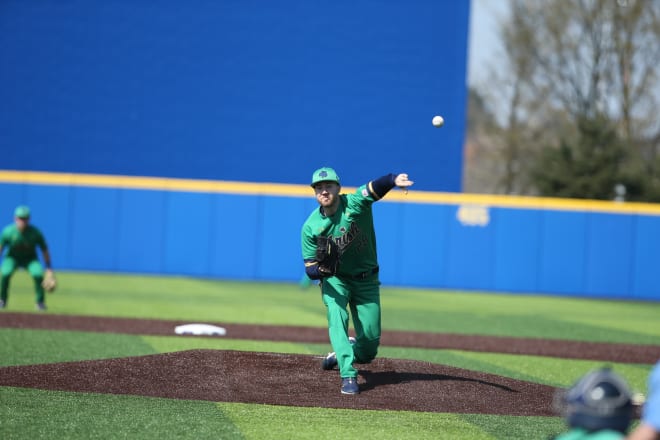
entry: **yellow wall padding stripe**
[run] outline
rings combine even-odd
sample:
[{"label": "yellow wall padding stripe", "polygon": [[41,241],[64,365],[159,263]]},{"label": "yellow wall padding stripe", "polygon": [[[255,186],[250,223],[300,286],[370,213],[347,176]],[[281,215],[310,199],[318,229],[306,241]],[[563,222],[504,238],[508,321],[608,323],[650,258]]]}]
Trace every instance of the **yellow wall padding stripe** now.
[{"label": "yellow wall padding stripe", "polygon": [[313,195],[311,188],[299,185],[268,183],[260,183],[221,181],[187,179],[110,175],[40,172],[0,170],[0,182],[9,183],[72,186],[98,187],[107,188],[156,190],[191,192],[222,193],[260,195],[274,195],[307,196]]},{"label": "yellow wall padding stripe", "polygon": [[[264,195],[298,197],[313,197],[313,190],[307,185],[204,180],[131,176],[90,174],[64,173],[0,170],[0,183],[75,186],[128,189],[156,190],[253,195]],[[403,191],[393,190],[385,197],[384,201],[405,201],[429,204],[476,205],[484,207],[599,212],[630,214],[660,215],[660,204],[576,199],[547,198],[539,197],[416,191],[413,186],[405,195]],[[355,191],[355,187],[342,187],[344,193]]]}]

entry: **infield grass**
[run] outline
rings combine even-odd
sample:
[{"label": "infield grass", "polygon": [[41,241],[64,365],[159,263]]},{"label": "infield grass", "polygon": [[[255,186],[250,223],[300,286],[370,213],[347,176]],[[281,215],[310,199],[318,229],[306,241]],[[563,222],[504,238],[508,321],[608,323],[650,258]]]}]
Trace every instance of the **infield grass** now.
[{"label": "infield grass", "polygon": [[[563,421],[556,417],[513,417],[381,411],[363,411],[202,402],[113,395],[59,392],[0,387],[0,439],[72,438],[180,438],[275,439],[318,438],[438,439],[544,438],[563,430]],[[382,287],[383,321],[384,329],[650,344],[660,341],[660,303],[425,290]],[[60,290],[48,297],[49,313],[184,320],[195,322],[276,324],[325,327],[325,314],[317,286],[302,290],[297,284],[230,282],[187,278],[60,272]],[[311,354],[328,352],[329,345],[208,338],[193,338],[0,328],[0,366],[5,366],[141,355],[201,348]],[[378,356],[428,361],[556,386],[567,386],[586,371],[604,364],[600,362],[453,350],[430,350],[383,346]],[[34,311],[32,284],[26,273],[14,275],[7,311]],[[614,363],[614,370],[624,375],[633,389],[646,392],[646,379],[652,365]]]}]

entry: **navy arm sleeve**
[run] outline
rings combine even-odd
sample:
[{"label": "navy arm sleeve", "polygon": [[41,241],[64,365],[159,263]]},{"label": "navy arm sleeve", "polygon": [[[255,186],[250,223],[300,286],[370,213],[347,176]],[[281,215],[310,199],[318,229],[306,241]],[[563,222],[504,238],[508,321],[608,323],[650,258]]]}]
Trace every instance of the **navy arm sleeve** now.
[{"label": "navy arm sleeve", "polygon": [[383,176],[369,182],[368,187],[369,190],[376,200],[380,199],[386,195],[395,185],[395,181],[396,175],[391,173],[390,174]]},{"label": "navy arm sleeve", "polygon": [[313,280],[317,280],[322,278],[322,274],[319,271],[319,266],[317,261],[315,260],[305,260],[305,272],[309,278]]}]

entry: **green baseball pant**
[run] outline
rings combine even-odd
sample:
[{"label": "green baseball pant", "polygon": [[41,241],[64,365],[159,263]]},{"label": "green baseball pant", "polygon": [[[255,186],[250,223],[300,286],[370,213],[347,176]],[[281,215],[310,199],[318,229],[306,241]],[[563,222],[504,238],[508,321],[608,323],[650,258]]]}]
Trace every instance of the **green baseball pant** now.
[{"label": "green baseball pant", "polygon": [[[370,363],[376,356],[380,342],[381,330],[381,316],[379,288],[380,284],[377,274],[362,280],[349,280],[332,277],[322,280],[322,298],[327,310],[327,316],[330,342],[336,354],[341,378],[357,377],[358,371],[354,368],[353,363]],[[351,345],[348,339],[349,318],[348,309],[349,307],[356,335],[356,345]]]},{"label": "green baseball pant", "polygon": [[36,302],[44,302],[45,297],[43,288],[41,284],[43,280],[44,270],[41,262],[37,259],[27,260],[25,261],[16,259],[10,256],[5,256],[0,267],[1,278],[0,281],[0,299],[7,301],[10,280],[16,269],[22,267],[26,269],[34,281],[35,291],[35,298]]}]

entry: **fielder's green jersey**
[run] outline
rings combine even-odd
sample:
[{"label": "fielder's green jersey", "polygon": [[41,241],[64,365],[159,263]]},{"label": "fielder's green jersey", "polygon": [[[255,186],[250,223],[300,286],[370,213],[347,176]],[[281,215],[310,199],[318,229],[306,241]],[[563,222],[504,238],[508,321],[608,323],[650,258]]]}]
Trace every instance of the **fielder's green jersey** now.
[{"label": "fielder's green jersey", "polygon": [[576,428],[567,432],[556,437],[555,436],[555,440],[618,440],[626,438],[623,434],[617,431],[609,430],[602,430],[594,432],[590,432],[580,428]]},{"label": "fielder's green jersey", "polygon": [[47,249],[47,245],[44,237],[39,229],[31,225],[27,225],[23,232],[20,232],[15,224],[10,224],[3,229],[0,241],[0,245],[7,250],[7,255],[12,257],[19,261],[30,261],[37,258],[36,248]]},{"label": "fielder's green jersey", "polygon": [[363,185],[352,194],[339,194],[339,203],[337,211],[331,216],[326,217],[321,211],[320,207],[314,210],[303,225],[301,237],[303,260],[315,259],[316,250],[316,236],[330,236],[334,238],[340,249],[341,258],[337,276],[355,276],[373,269],[378,265],[375,234],[372,211],[372,205],[376,200],[368,190],[367,185]]}]

